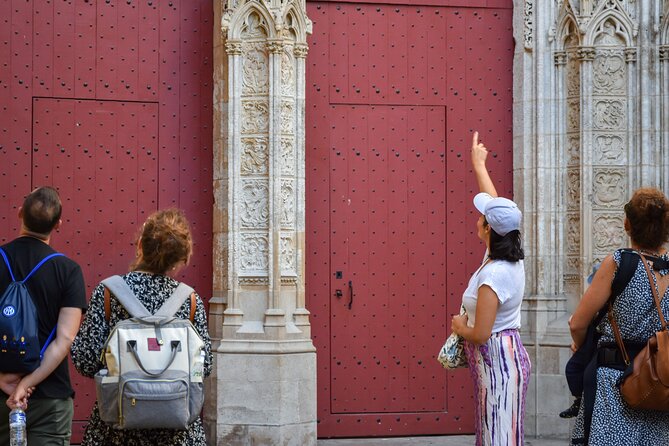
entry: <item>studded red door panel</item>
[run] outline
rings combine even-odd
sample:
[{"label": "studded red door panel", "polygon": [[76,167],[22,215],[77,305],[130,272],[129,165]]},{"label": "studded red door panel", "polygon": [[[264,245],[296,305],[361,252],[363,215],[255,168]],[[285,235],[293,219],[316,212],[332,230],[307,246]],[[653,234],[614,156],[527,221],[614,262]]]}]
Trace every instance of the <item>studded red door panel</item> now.
[{"label": "studded red door panel", "polygon": [[[133,240],[143,219],[153,210],[174,205],[184,209],[192,224],[195,251],[188,268],[183,270],[182,279],[193,285],[206,302],[211,295],[212,155],[212,56],[213,2],[207,0],[9,0],[0,2],[0,204],[0,243],[14,237],[18,229],[17,210],[25,194],[34,186],[48,184],[57,186],[64,201],[64,226],[53,238],[54,247],[81,263],[89,292],[104,275],[126,271],[134,255]],[[83,380],[73,371],[76,392],[73,443],[78,442],[95,396],[91,380]]]},{"label": "studded red door panel", "polygon": [[446,373],[434,358],[450,330],[450,315],[457,312],[468,277],[478,265],[485,250],[476,236],[476,215],[470,202],[478,187],[468,165],[472,130],[477,129],[493,152],[490,163],[500,193],[510,195],[512,190],[512,17],[511,2],[470,2],[470,7],[451,1],[415,5],[332,1],[309,3],[309,16],[314,22],[307,71],[307,290],[314,342],[318,350],[318,436],[329,437],[440,434],[473,432],[473,391],[467,369]]}]

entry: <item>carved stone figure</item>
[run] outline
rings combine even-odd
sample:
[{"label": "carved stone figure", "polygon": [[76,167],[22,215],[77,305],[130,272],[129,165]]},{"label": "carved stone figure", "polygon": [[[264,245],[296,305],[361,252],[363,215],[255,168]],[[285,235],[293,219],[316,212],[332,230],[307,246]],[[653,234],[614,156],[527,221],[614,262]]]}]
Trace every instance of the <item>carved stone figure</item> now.
[{"label": "carved stone figure", "polygon": [[622,216],[603,215],[594,219],[594,246],[596,250],[602,253],[609,253],[622,246],[624,246],[625,240],[625,232],[623,226],[623,220]]},{"label": "carved stone figure", "polygon": [[244,95],[261,94],[267,94],[269,91],[269,61],[268,56],[260,44],[247,44],[243,56],[242,70],[243,74],[243,89],[242,91]]},{"label": "carved stone figure", "polygon": [[241,171],[242,175],[268,175],[268,159],[269,155],[268,150],[268,142],[267,138],[241,138],[242,148]]},{"label": "carved stone figure", "polygon": [[255,179],[242,181],[241,217],[241,224],[242,228],[249,228],[260,229],[269,227],[269,192],[267,180],[260,180]]},{"label": "carved stone figure", "polygon": [[595,172],[593,183],[594,201],[596,205],[608,207],[614,207],[618,208],[623,205],[625,198],[625,176],[623,171],[608,169]]},{"label": "carved stone figure", "polygon": [[626,86],[626,63],[621,55],[617,56],[598,55],[595,59],[594,64],[594,69],[593,82],[596,94],[601,94],[624,93]]},{"label": "carved stone figure", "polygon": [[624,143],[622,136],[612,135],[600,135],[595,138],[595,162],[602,164],[620,165],[626,162]]},{"label": "carved stone figure", "polygon": [[268,104],[266,100],[260,101],[243,101],[242,104],[243,111],[242,118],[242,132],[245,134],[250,134],[267,133],[269,127],[268,122],[269,119]]},{"label": "carved stone figure", "polygon": [[625,108],[622,102],[618,100],[601,100],[594,105],[594,117],[593,122],[596,129],[617,130],[622,129],[625,122]]},{"label": "carved stone figure", "polygon": [[244,233],[241,237],[241,247],[240,252],[241,272],[266,273],[268,268],[268,262],[269,244],[267,235],[263,234]]}]

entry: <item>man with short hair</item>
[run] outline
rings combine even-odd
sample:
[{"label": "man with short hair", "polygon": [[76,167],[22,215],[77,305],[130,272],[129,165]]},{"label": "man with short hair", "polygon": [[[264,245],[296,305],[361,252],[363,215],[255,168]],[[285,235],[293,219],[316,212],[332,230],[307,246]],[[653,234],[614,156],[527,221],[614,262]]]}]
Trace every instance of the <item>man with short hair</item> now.
[{"label": "man with short hair", "polygon": [[[57,327],[55,337],[48,345],[38,368],[26,375],[0,372],[0,390],[7,400],[6,404],[0,404],[0,445],[9,445],[9,428],[8,417],[10,408],[19,407],[26,409],[28,445],[32,446],[69,444],[74,409],[72,400],[74,393],[70,381],[67,356],[80,324],[82,313],[87,307],[84,281],[80,265],[63,255],[51,259],[42,265],[26,283],[28,290],[37,310],[39,343],[43,346],[53,329]],[[31,192],[25,199],[18,215],[22,222],[19,237],[1,247],[7,255],[16,280],[22,280],[42,259],[55,252],[49,245],[51,233],[62,224],[61,217],[62,205],[57,191],[50,187],[40,187]],[[0,295],[8,287],[12,280],[6,265],[0,260]]]}]

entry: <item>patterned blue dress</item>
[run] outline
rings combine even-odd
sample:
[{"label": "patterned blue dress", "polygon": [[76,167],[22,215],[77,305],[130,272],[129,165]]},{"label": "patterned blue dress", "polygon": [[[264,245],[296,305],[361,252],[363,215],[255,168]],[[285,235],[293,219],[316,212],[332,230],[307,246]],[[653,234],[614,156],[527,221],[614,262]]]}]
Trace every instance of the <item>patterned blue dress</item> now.
[{"label": "patterned blue dress", "polygon": [[[609,446],[669,445],[669,412],[663,412],[631,409],[624,401],[616,384],[624,372],[606,367],[599,367],[597,371],[597,387],[589,439],[586,444],[583,440],[584,433],[583,422],[583,404],[576,419],[571,440],[571,445]],[[614,303],[614,311],[623,339],[643,343],[661,327],[646,271],[643,265],[639,262],[635,273],[628,285]],[[609,319],[605,316],[597,329],[602,334],[599,344],[616,342]],[[664,315],[669,321],[669,299],[666,291],[660,303]],[[621,258],[620,252],[616,251],[613,255],[614,260],[619,266]],[[669,273],[669,269],[654,272],[663,276]],[[669,260],[666,254],[662,258]]]}]

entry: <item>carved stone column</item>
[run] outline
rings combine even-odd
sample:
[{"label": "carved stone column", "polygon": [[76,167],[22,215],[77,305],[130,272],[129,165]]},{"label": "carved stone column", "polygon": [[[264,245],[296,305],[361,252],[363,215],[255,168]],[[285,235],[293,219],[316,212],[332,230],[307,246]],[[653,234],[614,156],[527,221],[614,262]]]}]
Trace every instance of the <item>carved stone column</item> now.
[{"label": "carved stone column", "polygon": [[206,417],[211,443],[223,445],[272,444],[316,444],[316,359],[304,297],[305,266],[304,261],[305,202],[304,132],[306,35],[311,31],[311,23],[306,16],[304,0],[229,0],[216,6],[217,20],[221,25],[215,36],[215,130],[215,196],[214,297],[211,302],[211,324],[216,343],[216,362],[211,403],[207,404]]}]

